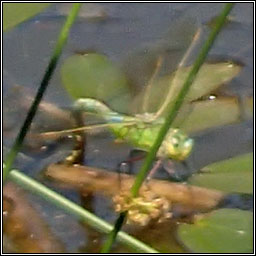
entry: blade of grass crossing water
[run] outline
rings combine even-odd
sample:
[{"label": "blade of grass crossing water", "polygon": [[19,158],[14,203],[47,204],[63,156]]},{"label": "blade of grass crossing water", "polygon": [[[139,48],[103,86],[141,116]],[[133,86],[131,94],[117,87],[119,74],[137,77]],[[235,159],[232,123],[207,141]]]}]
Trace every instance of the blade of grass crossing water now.
[{"label": "blade of grass crossing water", "polygon": [[50,61],[43,78],[35,98],[27,114],[26,118],[18,135],[17,136],[13,145],[5,160],[6,167],[3,170],[3,182],[6,178],[7,177],[12,165],[29,129],[38,107],[45,92],[51,78],[55,69],[63,48],[65,46],[69,33],[71,27],[75,21],[79,11],[81,4],[76,3],[78,4],[74,4],[60,33],[53,53]]},{"label": "blade of grass crossing water", "polygon": [[216,38],[225,22],[227,16],[230,12],[234,4],[228,3],[230,4],[226,4],[222,12],[219,17],[215,28],[211,32],[207,40],[204,44],[189,74],[173,105],[169,106],[170,112],[167,116],[165,122],[161,128],[159,132],[158,136],[142,167],[136,178],[136,179],[131,191],[133,196],[137,196],[140,187],[143,182],[152,163],[156,156],[157,151],[161,145],[164,138],[176,116],[178,113],[178,111],[182,104],[185,97],[189,90],[189,88],[192,84],[201,66],[204,62]]},{"label": "blade of grass crossing water", "polygon": [[[36,194],[60,208],[73,215],[77,217],[90,226],[103,233],[109,233],[113,228],[113,226],[106,222],[102,220],[96,216],[75,203],[69,200],[43,185],[17,170],[12,170],[9,174],[9,179],[23,187],[23,188],[32,192]],[[153,253],[157,253],[157,251],[145,244],[123,232],[119,232],[117,236],[117,240],[123,244],[130,247],[138,252]]]}]

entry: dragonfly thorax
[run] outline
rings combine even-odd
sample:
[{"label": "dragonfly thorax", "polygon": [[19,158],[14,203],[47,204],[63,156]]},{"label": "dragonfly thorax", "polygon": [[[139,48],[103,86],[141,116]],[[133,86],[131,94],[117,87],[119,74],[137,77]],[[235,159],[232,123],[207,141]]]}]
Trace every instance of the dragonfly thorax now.
[{"label": "dragonfly thorax", "polygon": [[168,132],[165,139],[162,144],[158,152],[158,156],[161,157],[166,158],[170,158],[175,160],[182,161],[186,159],[189,155],[191,152],[193,145],[194,144],[193,139],[190,138],[184,133],[180,130],[171,128]]}]

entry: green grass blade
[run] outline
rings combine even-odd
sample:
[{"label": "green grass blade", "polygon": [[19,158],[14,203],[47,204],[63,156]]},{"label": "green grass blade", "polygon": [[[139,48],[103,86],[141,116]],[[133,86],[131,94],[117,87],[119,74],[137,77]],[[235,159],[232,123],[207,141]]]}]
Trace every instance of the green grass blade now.
[{"label": "green grass blade", "polygon": [[101,251],[101,253],[106,253],[110,251],[113,243],[114,243],[115,240],[119,230],[120,230],[125,221],[126,217],[126,213],[124,212],[122,213],[121,213],[116,221],[115,225],[113,229],[110,233],[108,237],[107,238],[106,242],[105,242]]},{"label": "green grass blade", "polygon": [[[9,174],[9,179],[18,184],[27,190],[39,195],[39,196],[52,203],[58,207],[75,216],[79,218],[87,224],[99,231],[105,233],[109,233],[113,228],[113,226],[99,218],[85,209],[69,200],[50,189],[45,186],[22,173],[17,170],[12,170]],[[157,253],[157,251],[136,239],[123,232],[119,232],[117,236],[117,240],[125,245],[130,247],[135,250],[139,252],[152,253]]]},{"label": "green grass blade", "polygon": [[[159,148],[167,133],[178,112],[179,108],[181,107],[185,97],[189,90],[189,89],[193,82],[200,68],[204,62],[215,40],[221,29],[225,23],[227,15],[229,14],[232,9],[234,5],[233,3],[228,3],[224,6],[223,10],[219,16],[215,28],[211,32],[208,38],[194,63],[194,64],[185,81],[174,103],[171,102],[168,106],[168,108],[170,111],[166,118],[165,122],[161,128],[159,132],[158,136],[151,150],[148,154],[145,160],[143,165],[138,174],[131,190],[132,196],[136,197],[143,182],[155,158]],[[118,232],[118,229],[112,232]],[[109,245],[108,248],[112,248]],[[110,232],[110,237],[112,234]]]},{"label": "green grass blade", "polygon": [[224,8],[218,19],[216,26],[211,32],[207,40],[203,46],[190,72],[189,73],[187,78],[175,101],[169,105],[168,109],[170,109],[169,115],[167,115],[165,122],[161,128],[159,132],[158,136],[151,150],[148,154],[146,159],[140,171],[137,176],[134,184],[131,191],[133,196],[137,195],[142,184],[155,157],[157,152],[163,141],[169,129],[177,114],[179,109],[182,105],[183,102],[186,95],[189,91],[189,89],[193,82],[200,68],[204,62],[216,38],[225,22],[227,16],[230,12],[234,4],[228,2]]},{"label": "green grass blade", "polygon": [[19,151],[31,124],[41,100],[45,92],[51,78],[55,69],[63,48],[66,43],[69,33],[70,29],[74,22],[78,14],[81,4],[74,4],[67,19],[61,31],[58,39],[52,56],[41,83],[35,98],[27,114],[27,116],[20,130],[10,151],[7,156],[5,161],[6,165],[3,171],[3,182],[7,178],[9,172],[18,152]]}]

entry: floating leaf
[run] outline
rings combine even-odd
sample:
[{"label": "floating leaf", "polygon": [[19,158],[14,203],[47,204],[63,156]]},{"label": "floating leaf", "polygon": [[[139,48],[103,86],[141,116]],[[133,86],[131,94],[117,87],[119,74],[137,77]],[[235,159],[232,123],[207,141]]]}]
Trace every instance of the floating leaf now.
[{"label": "floating leaf", "polygon": [[[203,64],[194,81],[185,99],[185,102],[193,101],[202,97],[203,96],[208,95],[222,85],[237,76],[241,69],[241,65],[229,61],[225,62],[215,63],[214,64],[208,63]],[[169,101],[172,101],[176,98],[179,91],[190,71],[192,67],[183,67],[174,72],[171,76],[166,76],[159,79],[155,81],[152,87],[149,98],[150,106],[149,112],[156,112],[161,106],[166,98],[167,94],[171,95]],[[137,103],[141,102],[144,96],[145,90],[138,96]],[[158,100],[161,99],[161,101]]]},{"label": "floating leaf", "polygon": [[188,182],[191,184],[204,187],[221,190],[227,192],[253,193],[253,154],[249,153],[238,157],[236,157],[223,161],[212,164],[204,168],[206,172],[204,173],[195,175],[190,178]]},{"label": "floating leaf", "polygon": [[62,66],[61,71],[61,75],[63,84],[68,92],[73,98],[90,97],[99,99],[104,101],[111,105],[111,107],[115,108],[119,111],[123,111],[125,107],[125,103],[129,101],[129,91],[127,86],[127,82],[125,77],[122,73],[120,69],[113,64],[106,56],[94,53],[91,53],[83,55],[76,55],[72,56],[65,60]]},{"label": "floating leaf", "polygon": [[[226,98],[217,98],[213,100],[197,101],[187,105],[182,108],[173,125],[173,126],[182,128],[185,132],[190,133],[196,132],[210,128],[229,124],[234,123],[239,121],[241,116],[241,111],[237,98]],[[249,101],[251,101],[251,97],[246,99],[246,104],[244,107],[247,113],[248,117],[252,116],[252,109],[250,108]]]},{"label": "floating leaf", "polygon": [[[239,74],[241,66],[237,64],[230,61],[231,62],[224,62],[212,64],[206,63],[203,65],[198,73],[194,82],[186,97],[186,101],[192,101],[197,99],[205,95],[206,95],[215,90],[221,85],[229,81]],[[180,89],[189,73],[193,67],[186,67],[180,69],[176,71],[170,85],[171,86],[170,90],[172,90],[175,97],[177,93]]]},{"label": "floating leaf", "polygon": [[5,31],[30,18],[34,16],[42,11],[50,5],[50,3],[3,3],[3,30]]},{"label": "floating leaf", "polygon": [[253,216],[252,212],[235,209],[222,209],[212,212],[212,214],[204,218],[198,220],[193,224],[181,224],[178,230],[178,234],[184,245],[194,252],[199,253],[253,253]]}]

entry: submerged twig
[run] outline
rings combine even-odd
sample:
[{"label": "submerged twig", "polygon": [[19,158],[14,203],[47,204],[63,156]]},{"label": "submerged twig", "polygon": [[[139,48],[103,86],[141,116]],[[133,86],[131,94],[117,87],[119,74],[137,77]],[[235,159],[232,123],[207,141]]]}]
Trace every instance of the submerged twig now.
[{"label": "submerged twig", "polygon": [[[82,190],[101,193],[112,197],[120,193],[120,178],[122,183],[122,191],[129,191],[136,177],[130,175],[117,173],[97,168],[76,165],[74,166],[69,166],[58,164],[52,164],[47,169],[46,174],[49,178]],[[207,211],[216,207],[221,199],[226,195],[224,193],[219,191],[190,185],[154,179],[150,179],[147,183],[142,186],[142,188],[149,189],[155,194],[166,198],[173,205],[178,205],[183,206],[195,211]]]}]

